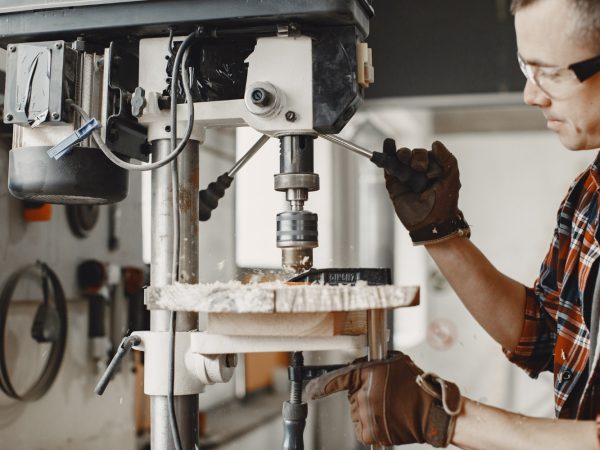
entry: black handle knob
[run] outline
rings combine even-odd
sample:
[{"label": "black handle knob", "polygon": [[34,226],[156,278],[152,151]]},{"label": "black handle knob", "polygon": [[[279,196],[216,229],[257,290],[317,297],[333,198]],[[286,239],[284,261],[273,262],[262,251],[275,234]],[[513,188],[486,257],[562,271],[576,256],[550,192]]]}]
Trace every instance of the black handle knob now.
[{"label": "black handle knob", "polygon": [[207,221],[210,219],[212,211],[216,209],[218,205],[218,201],[224,196],[225,192],[231,185],[233,181],[233,177],[229,176],[227,172],[217,178],[216,182],[211,182],[206,189],[199,191],[199,221]]},{"label": "black handle knob", "polygon": [[425,173],[421,173],[411,170],[408,166],[404,165],[394,156],[379,152],[373,152],[371,160],[375,165],[385,170],[389,173],[397,178],[404,183],[408,183],[414,193],[422,193],[427,187],[429,180]]},{"label": "black handle knob", "polygon": [[284,436],[282,450],[304,450],[303,434],[306,422],[308,410],[307,404],[305,403],[296,404],[288,402],[284,402],[282,411],[284,426]]}]

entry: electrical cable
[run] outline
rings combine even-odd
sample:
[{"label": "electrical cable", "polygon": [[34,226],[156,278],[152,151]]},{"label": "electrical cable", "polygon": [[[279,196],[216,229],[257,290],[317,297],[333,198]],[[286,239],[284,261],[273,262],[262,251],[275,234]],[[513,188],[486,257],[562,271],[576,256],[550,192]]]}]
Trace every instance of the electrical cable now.
[{"label": "electrical cable", "polygon": [[[177,147],[177,90],[179,71],[180,66],[187,49],[195,39],[199,37],[201,31],[197,30],[194,32],[189,34],[182,42],[177,51],[173,64],[171,80],[171,144],[173,149],[178,148],[180,152],[187,143],[190,136],[186,134]],[[193,104],[193,99],[191,94],[191,90],[186,88],[186,83],[189,87],[189,83],[184,82],[184,91],[186,95],[186,101],[191,108],[189,112],[191,118],[192,126],[194,117]]]},{"label": "electrical cable", "polygon": [[[171,82],[171,142],[172,154],[177,147],[177,89],[180,66],[183,60],[182,76],[183,86],[187,102],[192,105],[191,112],[191,122],[193,122],[193,103],[191,94],[189,74],[187,65],[189,54],[189,44],[198,37],[199,32],[194,32],[187,36],[179,47],[173,64]],[[175,367],[174,356],[175,352],[176,324],[177,313],[171,310],[171,317],[169,329],[168,382],[167,402],[168,406],[169,423],[174,444],[176,450],[182,449],[180,436],[175,412],[174,399],[174,377]],[[173,282],[179,281],[180,228],[180,220],[177,160],[174,159],[171,165],[172,193],[173,221],[173,247],[172,278]],[[187,144],[190,136],[186,136],[178,145],[183,149]]]},{"label": "electrical cable", "polygon": [[176,319],[177,315],[176,311],[171,311],[170,315],[169,336],[168,369],[168,383],[167,400],[169,416],[169,422],[174,445],[176,450],[182,450],[182,446],[179,432],[175,414],[174,397],[174,375],[175,363],[174,358]]},{"label": "electrical cable", "polygon": [[[34,401],[45,395],[52,385],[60,369],[65,351],[67,332],[67,312],[65,294],[57,275],[43,262],[38,263],[27,266],[15,272],[9,277],[0,294],[0,388],[7,396],[20,401]],[[33,273],[37,274],[41,268],[42,274],[42,289],[44,293],[44,304],[47,305],[51,289],[54,306],[58,319],[58,328],[55,335],[49,340],[52,342],[47,361],[39,377],[24,394],[18,394],[15,390],[9,376],[6,359],[4,338],[6,331],[6,325],[9,307],[18,284],[25,275]]]},{"label": "electrical cable", "polygon": [[[177,99],[176,92],[172,89],[177,85],[179,70],[185,51],[195,39],[199,38],[199,31],[195,31],[186,37],[182,42],[177,52],[173,67],[171,97],[171,133],[172,151],[164,158],[158,161],[146,164],[132,164],[122,160],[105,144],[97,130],[92,133],[94,140],[108,159],[116,165],[126,170],[133,171],[143,171],[154,170],[164,166],[174,160],[183,150],[188,142],[193,130],[194,120],[194,111],[193,98],[190,89],[184,89],[186,97],[186,103],[188,107],[188,121],[184,135],[179,144],[180,145],[176,145],[177,115]],[[85,110],[71,100],[67,98],[67,104],[77,111],[85,121],[89,121],[90,117]]]},{"label": "electrical cable", "polygon": [[168,50],[171,57],[174,57],[175,55],[173,51],[174,30],[174,28],[170,26],[169,31]]},{"label": "electrical cable", "polygon": [[[179,281],[179,272],[180,238],[180,216],[181,214],[179,206],[179,183],[178,164],[176,158],[171,165],[172,195],[173,221],[173,249],[172,272],[172,278],[173,282]],[[188,61],[189,53],[189,47],[184,52],[184,66],[181,71],[184,90],[187,98],[191,96],[190,80],[188,70],[185,66]],[[171,147],[174,148],[176,144],[176,130],[172,123],[176,123],[176,112],[174,115],[172,109],[171,114]],[[190,141],[188,140],[185,145]],[[175,65],[173,69],[175,70]]]},{"label": "electrical cable", "polygon": [[[181,145],[181,143],[187,143],[192,132],[194,119],[193,102],[191,96],[187,99],[188,109],[188,122],[184,137],[178,147],[167,156],[161,160],[152,163],[134,164],[124,161],[117,156],[103,141],[98,131],[92,132],[92,137],[100,149],[111,162],[125,170],[132,171],[145,171],[154,170],[162,167],[174,160],[182,151],[186,145]],[[84,121],[89,121],[90,117],[85,110],[76,104],[71,100],[67,100],[67,104],[77,112],[82,117]]]}]

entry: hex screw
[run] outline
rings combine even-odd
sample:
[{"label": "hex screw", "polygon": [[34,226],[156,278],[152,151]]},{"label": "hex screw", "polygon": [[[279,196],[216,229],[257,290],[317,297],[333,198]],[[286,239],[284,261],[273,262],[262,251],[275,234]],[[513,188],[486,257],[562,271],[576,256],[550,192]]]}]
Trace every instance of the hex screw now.
[{"label": "hex screw", "polygon": [[264,107],[271,103],[271,94],[263,88],[257,88],[252,91],[250,96],[252,103],[258,106],[262,106]]},{"label": "hex screw", "polygon": [[9,53],[10,52],[15,52],[16,50],[17,49],[15,45],[12,45],[8,46]]},{"label": "hex screw", "polygon": [[12,121],[14,117],[13,116],[12,114],[7,114],[5,118],[7,119],[5,120],[9,122]]},{"label": "hex screw", "polygon": [[56,49],[60,49],[62,48],[62,44],[61,42],[57,42],[56,44],[55,42],[55,47]]},{"label": "hex screw", "polygon": [[260,89],[254,89],[251,95],[252,96],[252,100],[256,103],[260,103],[262,100],[264,96],[264,90]]},{"label": "hex screw", "polygon": [[61,115],[57,112],[53,112],[51,115],[51,118],[54,120],[59,120],[60,116]]},{"label": "hex screw", "polygon": [[294,122],[297,120],[297,116],[295,112],[293,111],[288,111],[285,113],[285,117],[287,121]]},{"label": "hex screw", "polygon": [[227,354],[225,358],[225,364],[227,368],[235,368],[237,365],[237,354]]}]

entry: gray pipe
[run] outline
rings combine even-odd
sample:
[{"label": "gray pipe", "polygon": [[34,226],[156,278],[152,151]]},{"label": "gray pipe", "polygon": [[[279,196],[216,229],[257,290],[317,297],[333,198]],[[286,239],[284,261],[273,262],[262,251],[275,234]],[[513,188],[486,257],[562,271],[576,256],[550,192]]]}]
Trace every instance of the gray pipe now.
[{"label": "gray pipe", "polygon": [[[191,283],[198,283],[198,219],[195,199],[199,189],[198,142],[191,140],[178,158],[180,209],[180,270],[182,282]],[[151,270],[151,286],[161,286],[172,284],[173,230],[172,189],[170,167],[167,165],[152,172],[152,219]],[[193,450],[198,432],[198,395],[175,396],[175,409],[183,450]],[[173,450],[174,446],[169,425],[167,401],[167,396],[151,396],[151,449],[156,450]],[[151,310],[151,331],[169,331],[170,312],[165,310]],[[197,314],[178,312],[176,331],[196,330],[198,326]],[[169,139],[153,141],[153,160],[162,159],[171,151]]]}]

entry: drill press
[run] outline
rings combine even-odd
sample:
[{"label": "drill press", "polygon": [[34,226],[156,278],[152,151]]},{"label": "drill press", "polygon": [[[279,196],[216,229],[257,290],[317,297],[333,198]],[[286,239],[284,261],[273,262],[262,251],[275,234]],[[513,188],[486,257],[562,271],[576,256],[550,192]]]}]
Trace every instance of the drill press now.
[{"label": "drill press", "polygon": [[[121,200],[127,192],[127,173],[103,159],[101,141],[122,160],[162,160],[174,153],[172,141],[186,143],[178,160],[180,169],[173,172],[166,166],[155,169],[152,180],[153,200],[152,286],[168,286],[177,281],[197,284],[197,240],[196,211],[187,201],[179,211],[181,226],[174,224],[173,199],[197,191],[198,149],[207,127],[248,126],[280,141],[280,171],[275,176],[275,189],[285,193],[290,208],[277,215],[277,246],[282,249],[282,268],[293,275],[311,269],[313,250],[318,246],[317,215],[305,209],[308,193],[319,189],[319,176],[314,172],[313,141],[320,134],[338,134],[362,102],[363,90],[372,80],[372,65],[365,39],[373,10],[369,0],[290,2],[275,0],[144,0],[143,15],[138,2],[116,1],[105,4],[81,1],[76,8],[61,0],[52,3],[31,1],[27,9],[20,2],[2,8],[3,27],[0,44],[10,49],[4,122],[15,127],[10,178],[13,193],[22,198],[34,198],[61,203],[103,203]],[[180,314],[174,328],[177,339],[175,401],[183,448],[192,449],[197,425],[194,414],[203,384],[227,381],[233,369],[230,357],[180,359],[189,336],[198,327],[196,314]],[[153,309],[150,334],[122,343],[119,357],[141,340],[147,355],[145,390],[152,398],[152,446],[159,450],[171,449],[175,445],[167,419],[167,377],[162,375],[168,346],[166,339],[169,311]],[[301,400],[301,381],[295,378],[290,400],[284,407],[284,419],[302,424],[307,414]],[[238,167],[223,175],[209,190],[209,213],[232,180]],[[189,33],[190,44],[179,82],[171,84],[177,51],[187,41],[180,37]],[[301,448],[302,427],[291,424],[287,448]],[[292,368],[302,369],[302,354],[295,353]],[[378,328],[373,342],[385,340],[385,329]],[[192,111],[189,131],[183,126],[190,107]],[[177,114],[180,126],[173,130],[173,113]],[[57,183],[42,183],[49,173]],[[178,270],[170,263],[179,253]],[[171,175],[179,175],[179,184],[174,187]],[[33,147],[36,161],[26,158]],[[48,150],[56,150],[55,159],[47,157]],[[169,237],[181,233],[177,245]],[[101,139],[96,138],[96,126],[101,126]],[[196,379],[186,373],[192,366]],[[253,152],[265,142],[258,141]]]}]

